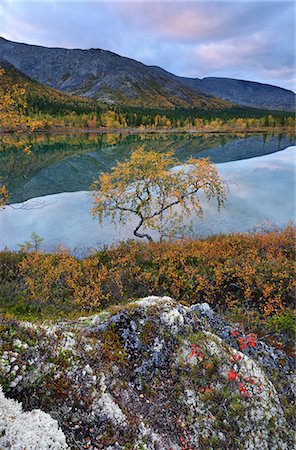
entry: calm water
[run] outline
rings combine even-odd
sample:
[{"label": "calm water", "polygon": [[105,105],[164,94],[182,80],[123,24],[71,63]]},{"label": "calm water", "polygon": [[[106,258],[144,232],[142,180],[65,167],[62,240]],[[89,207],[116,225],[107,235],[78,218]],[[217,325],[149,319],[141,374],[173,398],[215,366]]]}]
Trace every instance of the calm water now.
[{"label": "calm water", "polygon": [[0,152],[0,177],[8,187],[11,195],[10,199],[12,203],[24,201],[31,198],[64,192],[71,192],[89,190],[94,180],[98,178],[99,173],[106,170],[115,165],[117,160],[122,161],[129,157],[130,153],[141,146],[147,149],[155,149],[159,151],[174,150],[178,159],[183,161],[192,156],[199,158],[209,156],[214,163],[219,163],[245,159],[272,153],[295,144],[295,139],[292,135],[278,134],[274,135],[258,134],[254,135],[210,134],[175,134],[129,135],[85,133],[63,135],[34,135],[30,137],[32,155],[25,155],[19,150],[12,149],[4,152]]}]

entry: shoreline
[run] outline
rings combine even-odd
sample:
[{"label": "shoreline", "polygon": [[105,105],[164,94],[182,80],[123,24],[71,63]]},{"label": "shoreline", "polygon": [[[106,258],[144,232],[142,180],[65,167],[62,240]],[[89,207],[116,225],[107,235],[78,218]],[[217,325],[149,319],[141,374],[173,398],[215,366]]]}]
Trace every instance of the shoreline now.
[{"label": "shoreline", "polygon": [[264,127],[260,128],[238,129],[235,128],[231,129],[219,128],[221,129],[207,129],[201,128],[197,129],[191,128],[165,128],[161,127],[157,128],[123,127],[121,128],[109,127],[53,127],[47,129],[43,128],[32,131],[24,130],[20,130],[15,132],[3,131],[0,130],[0,136],[28,135],[45,133],[52,134],[66,134],[83,133],[106,134],[185,134],[246,134],[265,133],[269,134],[278,133],[291,133],[295,134],[294,128],[286,127]]}]

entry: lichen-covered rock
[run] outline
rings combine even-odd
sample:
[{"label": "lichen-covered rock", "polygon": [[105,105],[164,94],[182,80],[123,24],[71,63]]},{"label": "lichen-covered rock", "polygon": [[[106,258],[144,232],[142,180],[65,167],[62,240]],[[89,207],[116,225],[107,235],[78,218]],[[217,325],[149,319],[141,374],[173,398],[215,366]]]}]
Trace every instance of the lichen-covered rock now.
[{"label": "lichen-covered rock", "polygon": [[[40,326],[8,321],[2,325],[2,351],[0,357],[0,379],[8,396],[21,400],[25,409],[40,408],[59,421],[71,449],[162,449],[166,450],[197,449],[290,449],[292,445],[293,392],[292,387],[293,361],[279,350],[272,349],[253,335],[244,335],[243,331],[226,323],[206,303],[188,307],[178,304],[168,297],[149,297],[121,306],[113,307],[103,313],[75,321]],[[0,415],[0,426],[6,419]]]},{"label": "lichen-covered rock", "polygon": [[17,401],[5,398],[1,387],[0,390],[0,446],[1,450],[11,449],[14,450],[64,450],[68,449],[65,437],[58,424],[51,416],[37,409],[29,412],[23,412],[21,404]]}]

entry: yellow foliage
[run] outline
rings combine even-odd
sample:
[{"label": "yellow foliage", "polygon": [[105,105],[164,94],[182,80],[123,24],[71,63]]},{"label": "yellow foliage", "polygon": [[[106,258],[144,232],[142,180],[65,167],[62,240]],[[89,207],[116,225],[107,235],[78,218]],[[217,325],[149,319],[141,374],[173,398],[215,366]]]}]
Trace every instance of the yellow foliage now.
[{"label": "yellow foliage", "polygon": [[295,271],[294,254],[295,228],[290,226],[284,230],[253,234],[239,234],[196,240],[144,244],[132,241],[109,249],[80,261],[65,252],[54,254],[43,254],[35,251],[26,255],[20,264],[20,272],[30,298],[38,302],[56,303],[67,302],[74,307],[80,307],[84,309],[95,309],[149,295],[168,295],[185,304],[192,304],[198,302],[208,302],[213,305],[228,307],[238,304],[247,308],[256,308],[266,315],[272,314],[293,307],[295,287],[294,275]]},{"label": "yellow foliage", "polygon": [[[36,130],[40,125],[40,121],[30,119],[26,114],[27,105],[26,98],[26,90],[17,84],[12,82],[9,77],[4,77],[5,71],[0,68],[0,147],[10,146],[13,142],[14,148],[21,148],[26,154],[30,154],[30,146],[22,139],[15,140],[16,137],[25,131],[27,132]],[[6,187],[0,184],[0,206],[6,204],[8,200],[8,192]]]},{"label": "yellow foliage", "polygon": [[[134,235],[152,240],[149,234],[142,234],[138,230],[155,230],[159,233],[161,238],[168,235],[173,236],[186,230],[183,224],[184,217],[189,216],[194,212],[201,216],[202,210],[198,195],[202,190],[207,199],[216,198],[218,209],[222,206],[226,193],[226,189],[218,174],[216,167],[207,159],[199,159],[189,158],[184,165],[175,170],[169,170],[174,166],[180,164],[171,151],[167,152],[146,151],[141,148],[132,153],[130,159],[122,163],[118,162],[116,167],[112,168],[110,172],[102,173],[98,181],[94,185],[94,202],[93,215],[98,217],[100,224],[105,216],[110,216],[112,222],[125,224],[134,216],[139,222],[134,231]],[[180,210],[174,209],[177,204]]]}]

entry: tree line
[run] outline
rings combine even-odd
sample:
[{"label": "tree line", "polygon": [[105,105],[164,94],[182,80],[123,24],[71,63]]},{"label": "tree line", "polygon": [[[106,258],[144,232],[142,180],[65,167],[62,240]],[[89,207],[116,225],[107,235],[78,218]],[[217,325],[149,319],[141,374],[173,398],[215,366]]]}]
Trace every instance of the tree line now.
[{"label": "tree line", "polygon": [[72,127],[77,126],[85,128],[119,128],[136,127],[157,129],[161,128],[188,129],[199,129],[209,131],[224,130],[246,130],[268,128],[294,128],[295,124],[295,118],[292,114],[284,112],[278,113],[265,113],[260,115],[257,111],[254,116],[239,116],[230,111],[229,114],[216,112],[216,114],[208,112],[185,111],[148,111],[142,110],[141,112],[132,109],[124,110],[112,106],[110,109],[79,113],[73,111],[63,114],[59,113],[52,115],[40,112],[34,114],[35,119],[43,123],[45,128],[49,128],[56,126]]}]

